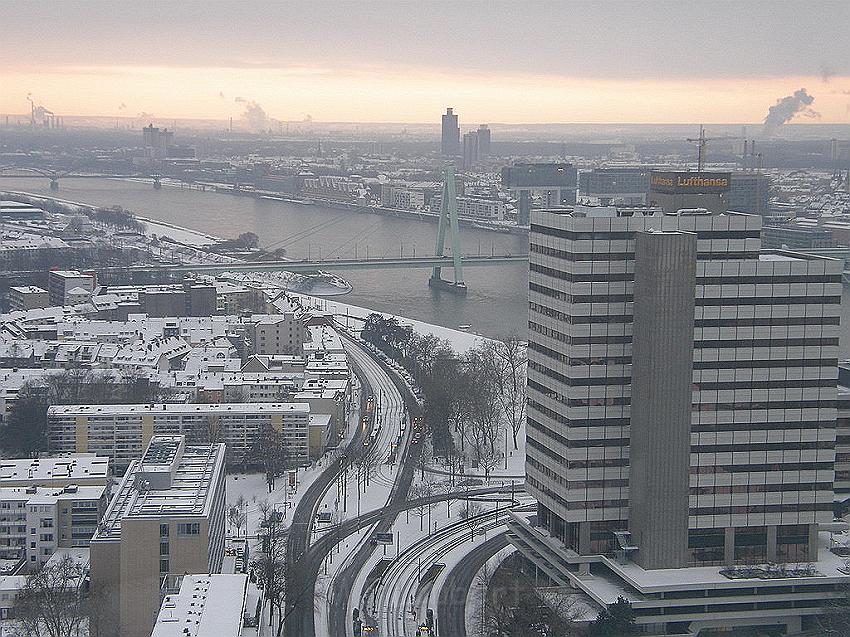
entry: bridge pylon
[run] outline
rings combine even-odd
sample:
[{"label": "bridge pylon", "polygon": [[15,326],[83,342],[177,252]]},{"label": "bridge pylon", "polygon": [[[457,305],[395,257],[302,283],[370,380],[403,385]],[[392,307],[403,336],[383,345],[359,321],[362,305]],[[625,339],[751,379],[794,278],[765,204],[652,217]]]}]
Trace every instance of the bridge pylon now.
[{"label": "bridge pylon", "polygon": [[54,191],[58,191],[59,189],[59,177],[57,176],[51,176],[50,179],[50,190]]},{"label": "bridge pylon", "polygon": [[441,266],[435,266],[429,281],[429,287],[464,295],[468,292],[463,278],[462,259],[460,244],[457,199],[457,190],[454,166],[447,166],[443,172],[443,183],[438,230],[436,239],[435,256],[445,256],[446,231],[450,231],[451,237],[452,256],[454,275],[454,281],[447,281],[441,277]]}]

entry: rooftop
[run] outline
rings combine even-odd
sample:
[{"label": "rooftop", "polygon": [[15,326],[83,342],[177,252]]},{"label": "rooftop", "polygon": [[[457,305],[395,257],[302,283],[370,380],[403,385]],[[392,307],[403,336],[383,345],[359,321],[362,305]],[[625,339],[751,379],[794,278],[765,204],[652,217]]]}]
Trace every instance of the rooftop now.
[{"label": "rooftop", "polygon": [[90,479],[101,478],[105,481],[109,475],[109,458],[88,454],[76,454],[71,456],[51,458],[19,459],[7,459],[0,461],[0,486],[4,486],[10,483],[37,483],[41,481]]},{"label": "rooftop", "polygon": [[207,445],[184,445],[182,437],[154,436],[142,460],[131,463],[112,499],[92,541],[116,541],[120,539],[121,523],[125,518],[157,518],[177,516],[208,516],[213,505],[211,489],[223,472],[225,444]]},{"label": "rooftop", "polygon": [[238,637],[242,634],[243,616],[249,585],[247,574],[215,574],[211,575],[184,575],[178,593],[165,596],[158,616],[150,637]]},{"label": "rooftop", "polygon": [[223,414],[229,413],[240,414],[275,413],[298,413],[309,414],[309,404],[302,402],[278,402],[276,403],[188,403],[130,404],[102,405],[56,405],[49,408],[48,413],[52,416],[68,415],[107,414],[161,413],[180,415],[197,413],[204,414],[210,413]]}]

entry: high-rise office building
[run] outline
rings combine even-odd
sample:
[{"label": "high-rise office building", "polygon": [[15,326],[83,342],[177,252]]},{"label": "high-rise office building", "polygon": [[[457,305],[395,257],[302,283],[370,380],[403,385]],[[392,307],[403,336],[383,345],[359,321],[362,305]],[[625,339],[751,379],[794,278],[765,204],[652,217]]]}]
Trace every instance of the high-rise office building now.
[{"label": "high-rise office building", "polygon": [[730,188],[727,201],[728,209],[734,211],[768,216],[770,212],[770,200],[772,181],[770,175],[752,172],[732,173]]},{"label": "high-rise office building", "polygon": [[457,156],[460,152],[460,130],[458,122],[458,116],[454,114],[452,108],[447,108],[446,114],[442,115],[441,140],[441,153],[445,156]]},{"label": "high-rise office building", "polygon": [[183,436],[154,436],[141,459],[131,464],[114,494],[90,544],[92,585],[104,593],[100,636],[149,637],[159,611],[163,586],[169,576],[204,573],[221,573],[224,555],[225,515],[224,444],[202,445],[187,445]]},{"label": "high-rise office building", "polygon": [[478,138],[478,148],[480,157],[486,157],[490,155],[491,151],[491,132],[487,124],[480,124],[477,132]]},{"label": "high-rise office building", "polygon": [[612,203],[619,203],[629,205],[646,205],[649,200],[649,191],[650,185],[649,170],[644,167],[615,167],[611,168],[597,168],[578,174],[579,196],[597,199],[601,205],[608,205]]},{"label": "high-rise office building", "polygon": [[[760,216],[692,213],[621,217],[615,207],[533,211],[530,236],[527,488],[539,501],[536,516],[515,515],[511,524],[517,546],[559,583],[576,586],[604,605],[622,596],[634,604],[640,624],[664,632],[699,626],[783,624],[794,630],[848,580],[838,559],[823,548],[832,516],[836,434],[837,356],[842,265],[838,261],[779,252],[760,253]],[[812,562],[811,569],[788,569],[781,586],[766,576],[739,581],[735,565]],[[710,605],[693,601],[695,597],[713,597]]]},{"label": "high-rise office building", "polygon": [[543,208],[552,208],[565,207],[576,203],[577,169],[570,163],[518,163],[502,169],[501,177],[502,186],[508,189],[512,196],[516,198],[518,203],[518,224],[528,225],[532,207]]},{"label": "high-rise office building", "polygon": [[463,143],[463,166],[464,170],[469,170],[479,161],[479,137],[477,131],[472,131],[464,134],[462,139]]}]

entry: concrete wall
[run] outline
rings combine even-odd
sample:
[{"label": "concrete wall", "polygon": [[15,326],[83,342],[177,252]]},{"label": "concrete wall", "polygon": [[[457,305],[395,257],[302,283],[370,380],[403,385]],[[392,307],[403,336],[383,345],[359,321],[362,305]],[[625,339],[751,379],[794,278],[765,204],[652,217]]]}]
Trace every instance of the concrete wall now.
[{"label": "concrete wall", "polygon": [[683,233],[640,232],[636,236],[630,452],[629,527],[638,550],[636,560],[644,568],[676,568],[687,566],[690,445],[695,289],[696,235]]}]

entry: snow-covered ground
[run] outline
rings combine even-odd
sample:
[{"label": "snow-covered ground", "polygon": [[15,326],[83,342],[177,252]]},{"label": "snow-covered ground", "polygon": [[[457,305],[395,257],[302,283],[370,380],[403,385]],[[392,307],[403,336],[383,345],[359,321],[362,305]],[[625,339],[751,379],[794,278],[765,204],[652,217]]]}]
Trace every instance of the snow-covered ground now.
[{"label": "snow-covered ground", "polygon": [[342,325],[353,330],[359,331],[365,319],[372,313],[379,313],[386,317],[395,317],[401,325],[410,325],[416,333],[425,335],[432,334],[439,338],[447,340],[458,353],[464,353],[486,338],[476,334],[435,325],[401,316],[378,312],[370,309],[344,303],[334,300],[298,294],[306,306],[325,312],[333,313]]},{"label": "snow-covered ground", "polygon": [[[226,502],[229,509],[241,495],[246,504],[247,523],[240,531],[240,535],[256,536],[261,516],[260,506],[265,501],[284,514],[283,525],[288,526],[291,516],[290,511],[324,469],[338,451],[334,451],[326,454],[308,467],[296,470],[296,489],[290,488],[288,478],[284,476],[277,479],[274,490],[269,494],[264,473],[234,473],[226,475]],[[350,439],[360,420],[359,403],[355,399],[344,434],[346,440]],[[359,396],[359,385],[354,386],[352,396]],[[236,529],[228,529],[235,535]]]}]

